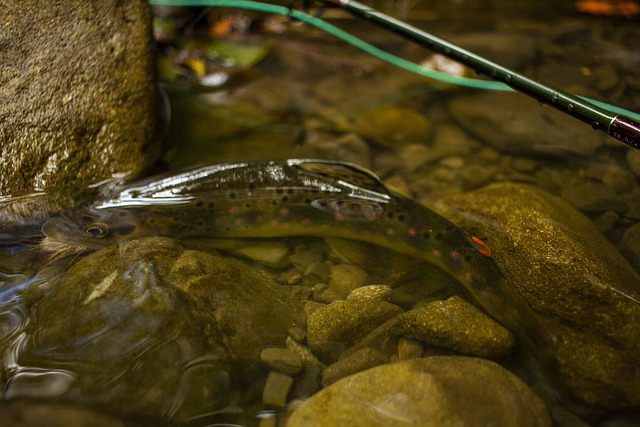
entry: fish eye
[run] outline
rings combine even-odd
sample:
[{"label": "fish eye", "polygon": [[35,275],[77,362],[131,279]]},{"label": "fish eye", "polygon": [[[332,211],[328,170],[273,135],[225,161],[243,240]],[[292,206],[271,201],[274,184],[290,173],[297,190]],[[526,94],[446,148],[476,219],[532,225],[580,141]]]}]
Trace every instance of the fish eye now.
[{"label": "fish eye", "polygon": [[85,230],[85,234],[92,237],[98,238],[102,238],[106,236],[109,232],[109,228],[107,224],[103,223],[91,223]]}]

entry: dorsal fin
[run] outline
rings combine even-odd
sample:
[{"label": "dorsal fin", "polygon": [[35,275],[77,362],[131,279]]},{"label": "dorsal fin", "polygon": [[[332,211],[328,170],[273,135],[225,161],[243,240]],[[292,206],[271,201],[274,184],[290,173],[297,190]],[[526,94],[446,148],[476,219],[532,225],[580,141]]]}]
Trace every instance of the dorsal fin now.
[{"label": "dorsal fin", "polygon": [[287,162],[292,166],[296,167],[306,172],[323,175],[335,179],[351,184],[370,191],[387,194],[388,190],[377,175],[370,171],[362,167],[349,163],[334,161],[299,159],[292,159]]}]

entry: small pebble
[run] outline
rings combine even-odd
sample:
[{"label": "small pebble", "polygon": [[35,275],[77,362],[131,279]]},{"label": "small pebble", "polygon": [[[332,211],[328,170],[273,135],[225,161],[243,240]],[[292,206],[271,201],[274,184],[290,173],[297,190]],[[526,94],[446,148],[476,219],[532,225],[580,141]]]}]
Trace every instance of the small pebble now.
[{"label": "small pebble", "polygon": [[476,158],[482,161],[489,162],[493,163],[498,161],[500,159],[500,155],[496,150],[489,148],[483,148],[476,154]]},{"label": "small pebble", "polygon": [[260,357],[263,363],[275,370],[282,373],[293,375],[299,373],[303,367],[302,359],[297,353],[287,349],[281,348],[266,348],[262,350]]},{"label": "small pebble", "polygon": [[407,144],[406,146],[402,147],[398,155],[401,160],[404,167],[404,171],[409,172],[413,172],[422,166],[428,163],[434,159],[433,150],[425,145],[423,144]]},{"label": "small pebble", "polygon": [[288,332],[289,337],[294,340],[298,342],[302,342],[306,337],[306,332],[303,328],[294,326],[289,329]]},{"label": "small pebble", "polygon": [[296,353],[301,358],[302,362],[305,367],[316,366],[322,369],[326,366],[321,362],[318,359],[309,348],[298,342],[294,341],[291,337],[287,337],[286,342],[286,348],[291,351]]},{"label": "small pebble", "polygon": [[271,371],[267,378],[263,392],[263,403],[266,405],[278,407],[283,407],[286,405],[288,393],[293,384],[293,378],[288,375],[275,371]]},{"label": "small pebble", "polygon": [[332,289],[325,283],[319,283],[314,286],[313,291],[313,299],[315,302],[327,304],[342,298],[342,296],[337,293]]},{"label": "small pebble", "polygon": [[432,126],[426,117],[415,110],[395,105],[390,105],[366,111],[354,119],[354,131],[359,134],[376,142],[381,145],[396,148],[398,143],[422,142],[428,140],[431,133]]},{"label": "small pebble", "polygon": [[452,157],[447,157],[442,160],[438,163],[441,166],[451,169],[459,169],[465,166],[465,162],[463,158],[458,156],[450,156]]},{"label": "small pebble", "polygon": [[602,212],[607,211],[624,212],[629,208],[626,202],[621,198],[610,188],[599,183],[587,181],[580,181],[571,183],[565,183],[561,190],[561,197],[570,203],[578,210],[593,212]]},{"label": "small pebble", "polygon": [[528,173],[535,171],[537,168],[537,162],[533,160],[526,158],[516,157],[513,161],[512,165],[515,170],[519,172]]},{"label": "small pebble", "polygon": [[461,172],[461,177],[466,189],[475,189],[487,184],[491,181],[496,172],[496,168],[488,165],[472,164],[464,168]]},{"label": "small pebble", "polygon": [[321,382],[323,387],[327,386],[342,378],[385,363],[388,361],[385,355],[376,350],[369,347],[364,347],[357,350],[327,367],[322,373],[322,378]]},{"label": "small pebble", "polygon": [[355,300],[370,299],[390,302],[392,294],[392,288],[386,285],[370,285],[368,286],[363,286],[359,288],[352,290],[347,296],[346,300]]},{"label": "small pebble", "polygon": [[386,321],[395,317],[404,311],[398,306],[387,302],[367,299],[368,300],[342,300],[334,302],[313,312],[307,319],[307,340],[310,348],[322,361],[329,362],[335,360],[344,350],[350,347]]},{"label": "small pebble", "polygon": [[515,339],[511,333],[500,324],[470,303],[458,296],[454,296],[446,300],[437,300],[407,312],[400,316],[396,328],[397,332],[408,337],[415,338],[428,343],[466,354],[470,354],[490,358],[499,358],[509,353],[515,344]]},{"label": "small pebble", "polygon": [[618,167],[608,167],[604,175],[602,181],[606,186],[610,187],[620,194],[629,193],[638,187],[638,182],[633,174]]},{"label": "small pebble", "polygon": [[458,172],[449,168],[439,167],[432,170],[431,175],[434,178],[439,181],[446,183],[452,182],[457,180],[458,176]]},{"label": "small pebble", "polygon": [[339,264],[331,266],[330,271],[329,287],[337,294],[342,297],[346,297],[351,291],[366,284],[369,280],[368,274],[359,267],[351,264]]},{"label": "small pebble", "polygon": [[399,360],[405,360],[417,358],[421,357],[424,353],[424,349],[422,344],[420,341],[403,337],[401,337],[398,342],[398,346],[397,353]]},{"label": "small pebble", "polygon": [[320,378],[322,370],[321,366],[310,365],[305,367],[303,371],[296,378],[291,394],[292,398],[300,398],[305,399],[311,396],[319,390],[321,386],[320,383]]},{"label": "small pebble", "polygon": [[312,278],[316,280],[316,282],[327,282],[329,278],[330,274],[330,269],[328,263],[324,262],[317,262],[309,265],[304,272],[304,276],[308,278]]},{"label": "small pebble", "polygon": [[280,267],[287,263],[288,246],[281,242],[272,242],[268,241],[266,242],[259,242],[249,246],[236,249],[233,251],[248,258],[271,266],[275,266]]},{"label": "small pebble", "polygon": [[301,246],[295,249],[294,253],[289,255],[289,260],[294,267],[300,272],[305,272],[308,267],[312,264],[317,263],[323,261],[323,257],[322,253],[312,248],[311,249]]},{"label": "small pebble", "polygon": [[597,228],[604,234],[608,232],[612,229],[619,219],[620,215],[612,211],[607,211],[596,217],[593,221]]}]

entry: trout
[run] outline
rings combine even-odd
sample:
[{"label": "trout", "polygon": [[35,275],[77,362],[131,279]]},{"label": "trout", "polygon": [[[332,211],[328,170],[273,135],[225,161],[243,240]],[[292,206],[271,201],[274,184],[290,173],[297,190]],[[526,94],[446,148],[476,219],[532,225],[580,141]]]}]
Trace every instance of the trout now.
[{"label": "trout", "polygon": [[482,240],[463,231],[448,220],[429,209],[386,188],[375,174],[353,164],[325,160],[291,159],[284,161],[255,161],[212,165],[161,178],[154,178],[128,185],[113,198],[51,218],[43,224],[44,241],[42,247],[52,251],[86,252],[96,250],[128,240],[146,236],[164,236],[182,239],[205,238],[264,238],[303,236],[350,239],[380,246],[432,263],[459,281],[488,313],[510,330],[533,352],[550,354],[557,338],[534,312],[511,290],[505,276],[491,257],[491,250]]}]

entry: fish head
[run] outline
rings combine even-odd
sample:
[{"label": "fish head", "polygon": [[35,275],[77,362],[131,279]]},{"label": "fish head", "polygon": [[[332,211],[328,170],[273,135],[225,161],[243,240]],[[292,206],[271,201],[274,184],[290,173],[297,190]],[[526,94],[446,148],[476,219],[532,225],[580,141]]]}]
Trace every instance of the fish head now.
[{"label": "fish head", "polygon": [[41,247],[49,251],[62,251],[79,253],[97,250],[135,238],[140,232],[143,227],[142,221],[134,212],[124,209],[83,209],[68,213],[64,213],[50,218],[43,224],[42,231],[45,237]]}]

